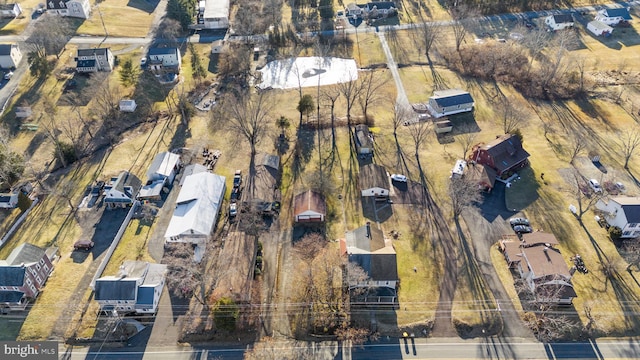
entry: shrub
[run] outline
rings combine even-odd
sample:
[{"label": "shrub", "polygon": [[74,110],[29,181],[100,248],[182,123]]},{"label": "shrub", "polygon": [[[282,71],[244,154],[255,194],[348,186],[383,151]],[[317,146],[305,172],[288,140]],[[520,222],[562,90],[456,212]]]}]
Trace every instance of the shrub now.
[{"label": "shrub", "polygon": [[611,240],[615,241],[619,240],[622,235],[622,230],[620,227],[616,226],[611,226],[608,230],[609,235],[611,239]]},{"label": "shrub", "polygon": [[230,332],[235,330],[236,325],[236,321],[239,315],[239,309],[236,303],[230,298],[224,297],[217,301],[213,310],[213,314],[215,323],[218,329],[228,331]]}]

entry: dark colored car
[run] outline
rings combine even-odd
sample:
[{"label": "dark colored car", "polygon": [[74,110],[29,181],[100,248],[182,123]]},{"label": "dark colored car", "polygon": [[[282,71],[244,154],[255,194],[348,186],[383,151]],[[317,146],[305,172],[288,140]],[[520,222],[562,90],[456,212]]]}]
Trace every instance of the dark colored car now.
[{"label": "dark colored car", "polygon": [[530,233],[532,232],[532,228],[530,226],[522,225],[517,225],[513,227],[513,229],[517,234]]},{"label": "dark colored car", "polygon": [[530,223],[528,219],[524,218],[511,218],[509,222],[512,227],[519,225],[531,226],[530,225]]},{"label": "dark colored car", "polygon": [[238,189],[237,187],[232,189],[230,199],[232,203],[233,203],[237,202],[240,198],[241,193],[239,187]]},{"label": "dark colored car", "polygon": [[87,251],[93,248],[94,246],[94,242],[89,240],[79,240],[74,243],[74,250],[87,250]]}]

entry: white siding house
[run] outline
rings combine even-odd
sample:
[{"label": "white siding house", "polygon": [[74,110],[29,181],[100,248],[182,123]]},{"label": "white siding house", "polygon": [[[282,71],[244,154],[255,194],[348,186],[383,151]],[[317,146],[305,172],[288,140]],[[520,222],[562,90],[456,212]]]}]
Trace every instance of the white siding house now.
[{"label": "white siding house", "polygon": [[0,44],[0,67],[5,69],[9,69],[16,68],[22,59],[22,54],[19,48],[18,44]]},{"label": "white siding house", "polygon": [[87,19],[90,17],[91,12],[91,8],[89,0],[48,0],[46,3],[47,9],[47,13],[57,14],[61,16],[72,17]]},{"label": "white siding house", "polygon": [[105,193],[104,202],[108,208],[128,207],[133,205],[141,184],[139,179],[134,175],[124,170],[118,177],[112,178],[110,184],[105,187]]},{"label": "white siding house", "polygon": [[449,90],[434,91],[434,95],[429,98],[428,107],[429,110],[434,117],[439,118],[444,116],[456,114],[464,112],[472,111],[474,106],[474,101],[470,93],[459,89],[447,89]]},{"label": "white siding house", "polygon": [[571,14],[559,14],[557,15],[551,15],[545,18],[545,24],[555,31],[574,27],[574,20]]},{"label": "white siding house", "polygon": [[88,73],[100,71],[109,72],[113,70],[115,63],[115,59],[113,54],[109,48],[94,48],[92,49],[78,49],[76,58],[75,59],[77,63],[76,71],[80,73]]},{"label": "white siding house", "polygon": [[359,175],[359,184],[361,191],[361,195],[364,197],[374,197],[378,199],[385,199],[389,196],[390,184],[385,168],[376,164],[368,164],[361,167]]},{"label": "white siding house", "polygon": [[5,18],[15,18],[19,16],[23,12],[21,6],[17,3],[6,3],[4,4],[0,4],[0,17]]},{"label": "white siding house", "polygon": [[624,21],[631,21],[632,19],[628,8],[615,8],[613,9],[605,9],[598,11],[597,16],[596,14],[595,20],[600,21],[608,25],[616,25]]},{"label": "white siding house", "polygon": [[596,203],[596,207],[600,210],[604,212],[604,218],[610,226],[618,226],[622,231],[622,238],[635,238],[640,236],[640,197],[628,197],[622,196],[620,197],[613,197],[608,199],[601,199]]}]

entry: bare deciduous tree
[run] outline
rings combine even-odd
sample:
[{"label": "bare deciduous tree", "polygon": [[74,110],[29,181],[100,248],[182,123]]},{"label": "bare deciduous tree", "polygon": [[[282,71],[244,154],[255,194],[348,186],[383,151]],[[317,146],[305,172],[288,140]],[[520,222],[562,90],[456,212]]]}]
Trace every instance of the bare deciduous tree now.
[{"label": "bare deciduous tree", "polygon": [[193,295],[202,305],[206,305],[205,282],[205,273],[203,268],[203,264],[197,263],[193,260],[194,253],[191,244],[183,243],[176,243],[167,248],[162,262],[168,266],[167,279],[167,283],[171,291],[177,296],[185,298]]},{"label": "bare deciduous tree", "polygon": [[576,202],[577,203],[575,216],[580,222],[583,215],[589,210],[605,195],[604,192],[594,192],[589,186],[583,177],[579,174],[577,170],[573,170],[567,175],[565,175],[565,180],[569,186],[568,191]]},{"label": "bare deciduous tree", "polygon": [[411,125],[407,127],[414,144],[415,157],[419,160],[419,151],[421,147],[424,143],[430,133],[431,128],[431,124],[425,121],[421,121]]},{"label": "bare deciduous tree", "polygon": [[70,20],[61,16],[51,15],[45,13],[40,21],[35,22],[33,30],[26,41],[34,52],[41,56],[54,55],[59,58],[60,54],[65,47],[70,37],[74,34],[75,30],[71,27]]},{"label": "bare deciduous tree", "polygon": [[361,83],[361,89],[359,99],[365,120],[365,124],[369,124],[368,109],[371,104],[377,102],[383,98],[383,94],[380,90],[387,85],[387,79],[384,73],[375,71],[365,71],[360,79]]},{"label": "bare deciduous tree", "polygon": [[499,119],[501,122],[504,134],[507,134],[512,132],[519,128],[524,123],[528,116],[524,109],[525,105],[519,101],[505,97],[502,97],[499,103],[498,110]]},{"label": "bare deciduous tree", "polygon": [[245,139],[249,143],[252,157],[257,153],[256,147],[267,133],[269,127],[271,111],[274,105],[271,100],[264,91],[256,95],[246,94],[230,95],[224,100],[222,105],[228,117],[227,119],[214,118],[214,121],[225,121],[236,134]]},{"label": "bare deciduous tree", "polygon": [[478,129],[470,124],[465,124],[460,126],[460,130],[461,134],[457,135],[456,138],[457,142],[459,143],[461,147],[463,152],[462,159],[467,159],[467,155],[471,149],[476,143],[476,139],[478,134]]},{"label": "bare deciduous tree", "polygon": [[573,164],[575,158],[579,156],[586,148],[587,144],[584,137],[580,132],[576,131],[572,131],[568,134],[570,145],[570,159],[569,163]]},{"label": "bare deciduous tree", "polygon": [[362,90],[361,83],[357,80],[358,74],[350,74],[350,80],[338,84],[337,87],[340,92],[340,94],[344,96],[346,102],[347,118],[348,125],[351,126],[351,114],[353,107],[355,103],[359,97]]},{"label": "bare deciduous tree", "polygon": [[441,33],[441,29],[435,22],[431,21],[424,21],[420,26],[420,40],[422,40],[422,45],[424,46],[424,50],[428,63],[431,64],[430,52],[438,37]]},{"label": "bare deciduous tree", "polygon": [[624,168],[628,170],[629,168],[629,162],[632,157],[640,144],[640,131],[637,126],[629,127],[629,129],[619,135],[619,146],[622,154],[624,158]]},{"label": "bare deciduous tree", "polygon": [[453,21],[452,26],[455,41],[456,51],[460,51],[460,47],[465,40],[469,28],[475,23],[473,18],[476,14],[471,8],[463,4],[455,7],[451,10],[451,14],[455,21]]},{"label": "bare deciduous tree", "polygon": [[473,181],[466,177],[452,177],[449,186],[449,195],[451,202],[454,219],[457,219],[461,214],[464,209],[481,200],[481,191],[478,183]]}]

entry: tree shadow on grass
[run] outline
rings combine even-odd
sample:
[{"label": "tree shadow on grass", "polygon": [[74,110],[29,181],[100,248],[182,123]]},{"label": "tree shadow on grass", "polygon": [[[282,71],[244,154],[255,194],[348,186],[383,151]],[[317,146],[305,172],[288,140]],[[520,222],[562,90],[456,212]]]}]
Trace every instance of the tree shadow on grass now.
[{"label": "tree shadow on grass", "polygon": [[304,127],[299,127],[297,133],[297,140],[293,150],[293,159],[291,167],[292,171],[293,181],[296,181],[304,171],[305,167],[310,160],[315,146],[315,131],[307,129]]}]

